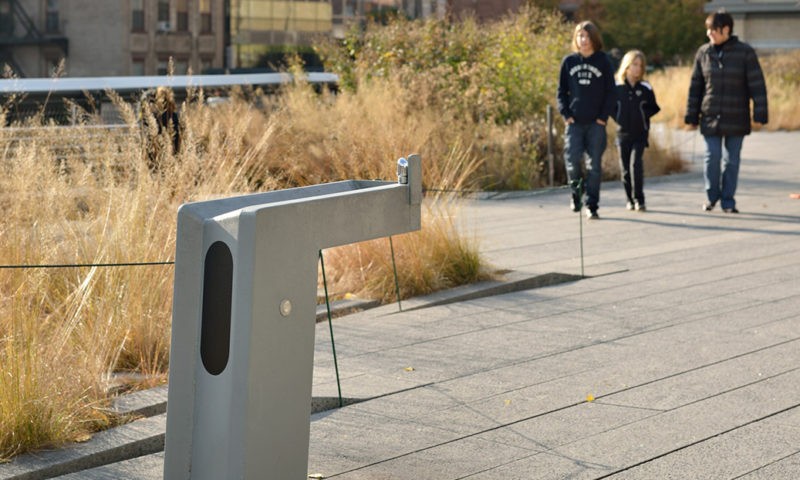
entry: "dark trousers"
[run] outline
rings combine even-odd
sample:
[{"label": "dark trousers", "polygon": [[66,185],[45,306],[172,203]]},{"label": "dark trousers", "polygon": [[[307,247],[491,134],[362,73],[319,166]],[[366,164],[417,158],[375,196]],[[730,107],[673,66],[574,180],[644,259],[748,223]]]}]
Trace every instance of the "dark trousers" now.
[{"label": "dark trousers", "polygon": [[617,145],[620,157],[621,174],[621,178],[626,194],[627,200],[632,203],[645,204],[645,198],[643,190],[644,182],[643,154],[646,147],[646,140],[642,139],[634,140],[618,138]]}]

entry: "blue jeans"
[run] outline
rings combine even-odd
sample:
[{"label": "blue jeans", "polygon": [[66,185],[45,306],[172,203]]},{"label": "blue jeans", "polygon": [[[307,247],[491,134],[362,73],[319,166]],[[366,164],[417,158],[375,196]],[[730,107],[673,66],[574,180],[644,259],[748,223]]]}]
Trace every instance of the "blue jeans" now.
[{"label": "blue jeans", "polygon": [[[721,208],[730,209],[735,207],[735,201],[734,197],[737,186],[740,163],[740,154],[744,136],[703,136],[707,146],[704,161],[704,174],[706,194],[709,202],[713,204],[721,199]],[[723,157],[723,142],[725,149]]]},{"label": "blue jeans", "polygon": [[[565,137],[565,163],[568,182],[572,185],[575,180],[584,179],[581,166],[581,161],[584,157],[584,153],[588,154],[585,163],[586,174],[584,184],[584,188],[586,195],[586,205],[591,210],[596,210],[599,204],[600,194],[602,157],[607,145],[607,138],[605,126],[596,123],[584,124],[571,123],[567,125]],[[576,195],[578,191],[574,190],[572,194]]]}]

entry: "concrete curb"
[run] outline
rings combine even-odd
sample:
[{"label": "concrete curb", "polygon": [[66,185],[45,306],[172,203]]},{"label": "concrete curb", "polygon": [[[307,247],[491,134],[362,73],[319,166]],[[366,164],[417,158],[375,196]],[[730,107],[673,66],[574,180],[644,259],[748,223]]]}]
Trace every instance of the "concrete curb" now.
[{"label": "concrete curb", "polygon": [[166,420],[166,413],[139,420],[98,433],[86,443],[71,445],[61,449],[20,456],[8,464],[2,466],[0,476],[4,480],[39,480],[48,479],[97,467],[162,451],[164,447]]}]

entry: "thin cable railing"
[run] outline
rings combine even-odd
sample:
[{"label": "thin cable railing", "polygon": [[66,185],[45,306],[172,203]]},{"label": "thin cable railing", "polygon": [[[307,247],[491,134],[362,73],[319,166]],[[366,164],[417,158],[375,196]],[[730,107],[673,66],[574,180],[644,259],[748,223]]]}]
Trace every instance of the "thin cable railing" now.
[{"label": "thin cable railing", "polygon": [[174,265],[175,261],[151,261],[147,262],[120,262],[98,263],[74,263],[52,264],[8,264],[0,265],[0,270],[9,269],[22,269],[77,268],[113,267],[157,266],[160,265]]}]

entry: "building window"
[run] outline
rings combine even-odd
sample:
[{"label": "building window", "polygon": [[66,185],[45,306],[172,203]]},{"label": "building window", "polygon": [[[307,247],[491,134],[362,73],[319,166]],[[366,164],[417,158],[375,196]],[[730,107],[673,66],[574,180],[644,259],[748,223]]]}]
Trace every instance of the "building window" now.
[{"label": "building window", "polygon": [[209,70],[213,67],[213,61],[211,58],[205,57],[201,57],[200,60],[200,74],[207,74]]},{"label": "building window", "polygon": [[168,0],[158,0],[158,16],[157,18],[158,22],[170,22],[170,5]]},{"label": "building window", "polygon": [[186,32],[189,30],[188,21],[188,17],[189,19],[187,0],[177,0],[176,9],[176,30],[180,32]]},{"label": "building window", "polygon": [[200,33],[212,33],[212,25],[211,4],[211,0],[200,0]]},{"label": "building window", "polygon": [[47,0],[46,15],[46,22],[45,29],[46,33],[58,33],[60,30],[59,23],[58,0]]},{"label": "building window", "polygon": [[173,65],[174,69],[173,74],[176,75],[186,75],[188,72],[188,60],[184,58],[178,58],[173,60]]},{"label": "building window", "polygon": [[14,31],[14,21],[10,0],[0,0],[0,36],[7,37],[13,36]]},{"label": "building window", "polygon": [[144,0],[132,0],[132,22],[131,27],[132,31],[137,32],[145,32],[144,11]]},{"label": "building window", "polygon": [[349,17],[354,17],[361,13],[359,9],[356,1],[352,0],[345,0],[343,8],[343,12],[344,16]]},{"label": "building window", "polygon": [[163,58],[158,60],[157,71],[157,75],[167,75],[169,72],[169,59],[163,59]]},{"label": "building window", "polygon": [[138,57],[134,57],[131,62],[130,75],[135,76],[141,76],[145,75],[145,62],[143,58]]}]

